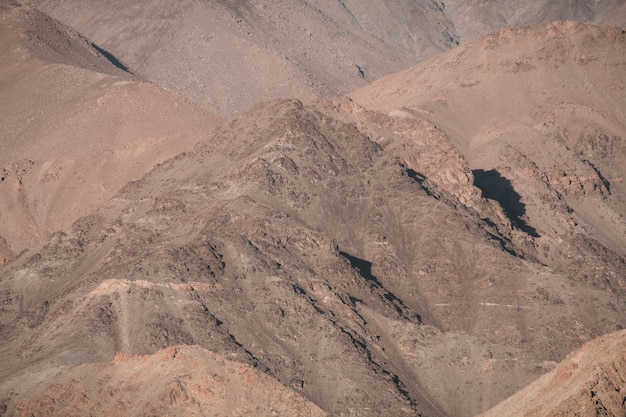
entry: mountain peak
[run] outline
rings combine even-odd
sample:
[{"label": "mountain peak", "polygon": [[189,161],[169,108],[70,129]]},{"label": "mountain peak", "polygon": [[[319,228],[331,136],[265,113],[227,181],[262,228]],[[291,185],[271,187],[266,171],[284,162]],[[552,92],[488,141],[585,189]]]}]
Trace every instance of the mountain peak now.
[{"label": "mountain peak", "polygon": [[[0,354],[0,414],[325,415],[471,417],[502,403],[492,413],[591,411],[618,414],[623,405],[623,330],[626,325],[626,95],[626,46],[623,29],[571,21],[601,22],[610,10],[619,21],[620,0],[519,3],[501,0],[397,1],[202,2],[30,0],[26,7],[4,0],[0,5]],[[206,112],[207,107],[230,117],[224,121]],[[118,56],[142,82],[106,51]],[[359,87],[347,97],[332,95]]]},{"label": "mountain peak", "polygon": [[6,2],[2,10],[3,27],[2,34],[2,49],[9,53],[3,59],[21,60],[32,57],[47,63],[70,65],[93,71],[129,78],[128,69],[112,55],[97,46],[75,30],[31,6],[23,6],[15,2]]}]

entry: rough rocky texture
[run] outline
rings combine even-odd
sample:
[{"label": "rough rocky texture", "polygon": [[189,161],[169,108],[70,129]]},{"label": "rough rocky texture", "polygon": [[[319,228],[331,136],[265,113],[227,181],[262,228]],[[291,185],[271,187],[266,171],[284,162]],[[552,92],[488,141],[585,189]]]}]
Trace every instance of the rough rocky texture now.
[{"label": "rough rocky texture", "polygon": [[[384,78],[350,95],[356,102],[375,110],[428,120],[445,132],[461,151],[474,175],[474,182],[488,199],[498,201],[517,229],[532,237],[538,259],[547,264],[554,264],[564,257],[585,259],[581,252],[600,244],[618,255],[626,252],[626,208],[624,182],[626,159],[624,140],[626,65],[622,57],[626,55],[626,36],[621,29],[612,27],[602,28],[571,22],[556,22],[528,29],[506,30],[467,44],[404,72]],[[604,274],[563,265],[564,272],[604,285]],[[614,279],[623,280],[618,274]]]},{"label": "rough rocky texture", "polygon": [[452,25],[434,2],[397,0],[383,3],[375,1],[319,1],[301,0],[285,2],[245,1],[212,1],[200,2],[188,0],[167,3],[149,0],[140,2],[123,0],[109,2],[68,0],[64,1],[35,1],[38,7],[81,31],[117,55],[130,68],[160,85],[178,91],[217,114],[231,116],[269,99],[295,97],[307,99],[347,92],[381,76],[405,68],[413,63],[456,45]]},{"label": "rough rocky texture", "polygon": [[[559,22],[523,30],[506,30],[468,44],[345,98],[315,101],[281,100],[264,103],[216,130],[202,112],[126,72],[83,37],[36,10],[0,2],[3,35],[2,99],[2,156],[0,270],[0,414],[252,414],[471,416],[485,411],[537,379],[586,342],[624,327],[626,304],[623,185],[624,35],[620,29]],[[569,409],[593,404],[618,412],[622,359],[610,349],[592,349],[616,369],[600,366],[595,382],[567,400]],[[117,9],[132,16],[137,29],[164,30],[179,14],[152,21],[134,20],[156,3],[146,2],[135,9]],[[236,13],[242,24],[254,20],[253,3],[202,3]],[[140,51],[160,51],[159,46],[128,44]],[[375,28],[382,22],[370,16],[361,23]],[[163,140],[141,142],[147,132]],[[81,163],[58,164],[67,155]],[[206,386],[225,394],[211,398]],[[90,185],[110,184],[94,194]],[[260,17],[284,16],[274,9]],[[63,213],[54,224],[49,213]]]},{"label": "rough rocky texture", "polygon": [[[4,267],[2,335],[20,335],[2,346],[2,356],[11,359],[0,376],[4,381],[40,369],[111,360],[117,351],[132,355],[153,353],[170,345],[191,344],[258,366],[329,413],[343,415],[358,411],[362,415],[469,415],[483,411],[527,384],[585,341],[624,325],[622,284],[617,279],[601,287],[534,262],[533,246],[517,243],[511,223],[498,217],[482,218],[476,206],[488,213],[493,204],[477,196],[469,207],[453,194],[450,178],[471,178],[458,154],[448,155],[446,137],[429,123],[394,118],[358,109],[346,100],[306,107],[298,102],[276,102],[261,106],[202,142],[192,150],[158,166],[147,176],[126,186],[101,209],[75,223],[71,231],[56,234],[45,246],[34,248]],[[601,267],[619,277],[624,271],[620,256],[589,249],[599,260],[588,268]],[[427,177],[414,169],[436,165],[447,165],[450,175]],[[382,127],[388,133],[384,139],[368,135]]]},{"label": "rough rocky texture", "polygon": [[626,409],[626,395],[624,391],[626,386],[626,330],[603,336],[588,343],[578,350],[570,354],[554,369],[521,391],[485,413],[480,417],[501,416],[567,416],[571,415],[592,416],[623,416]]},{"label": "rough rocky texture", "polygon": [[150,355],[130,357],[120,352],[111,362],[87,364],[74,367],[63,367],[43,372],[23,380],[11,381],[13,385],[23,387],[24,396],[17,394],[10,408],[5,403],[3,413],[19,416],[139,415],[198,416],[233,416],[266,415],[321,417],[329,415],[313,404],[260,370],[245,364],[234,362],[214,353],[195,346],[173,346]]}]

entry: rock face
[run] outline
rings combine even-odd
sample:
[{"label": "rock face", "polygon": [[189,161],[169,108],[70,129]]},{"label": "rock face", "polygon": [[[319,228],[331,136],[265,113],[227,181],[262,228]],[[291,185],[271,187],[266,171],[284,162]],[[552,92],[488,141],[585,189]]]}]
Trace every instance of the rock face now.
[{"label": "rock face", "polygon": [[[580,409],[620,413],[623,379],[623,331],[592,342],[557,367],[558,363],[585,343],[626,327],[626,256],[624,166],[625,35],[621,29],[562,22],[499,32],[474,41],[342,98],[266,101],[216,129],[215,120],[189,103],[138,79],[140,72],[122,55],[119,61],[72,30],[31,7],[0,2],[1,89],[0,274],[0,414],[13,415],[105,414],[198,415],[472,416],[484,412],[554,369],[523,397],[547,394],[546,413]],[[177,3],[170,6],[147,1],[136,8],[119,8],[140,34],[162,32],[163,37],[129,37],[123,29],[115,33],[148,62],[177,43],[167,35],[195,29],[177,18],[207,18],[208,10],[226,10],[241,29],[269,40],[267,25],[245,26],[268,18],[291,22],[279,6],[244,2]],[[388,9],[368,3],[294,3],[283,10],[300,11],[304,20],[330,22],[351,10],[366,32],[382,23],[376,15],[410,3],[388,1]],[[95,16],[84,11],[105,3],[77,5],[77,17],[110,34],[99,18],[119,28],[109,15]],[[226,38],[232,35],[218,13],[210,16]],[[566,380],[568,397],[555,386]],[[156,11],[160,19],[136,19]],[[600,359],[592,373],[588,356]],[[570,363],[580,363],[580,376]],[[59,11],[73,2],[59,2]]]},{"label": "rock face", "polygon": [[[257,367],[331,414],[392,415],[471,415],[483,411],[529,383],[583,342],[624,325],[623,258],[613,252],[587,247],[588,271],[602,267],[608,278],[602,286],[560,272],[560,265],[538,265],[534,247],[519,239],[509,220],[471,184],[472,174],[444,134],[429,122],[387,116],[361,109],[346,99],[307,107],[294,100],[263,105],[198,144],[194,149],[156,167],[147,177],[129,184],[99,210],[75,223],[72,230],[54,235],[45,246],[31,250],[3,268],[3,303],[3,357],[11,358],[0,376],[8,385],[38,369],[110,361],[117,352],[145,356],[172,345],[190,344]],[[446,174],[426,176],[432,166],[443,166]],[[7,407],[15,407],[18,399],[6,390]],[[477,195],[465,204],[457,195]]]},{"label": "rock face", "polygon": [[454,29],[443,13],[433,2],[400,0],[382,4],[376,1],[321,1],[300,0],[288,2],[246,1],[214,1],[200,2],[187,0],[170,3],[148,0],[140,3],[124,0],[109,2],[69,0],[34,2],[43,10],[81,31],[118,56],[134,71],[162,86],[179,92],[217,114],[231,116],[251,108],[254,104],[272,99],[295,97],[307,99],[347,92],[381,76],[405,68],[413,63],[456,45]]},{"label": "rock face", "polygon": [[582,348],[571,354],[554,369],[521,391],[485,413],[480,417],[501,416],[558,416],[575,415],[618,416],[623,415],[626,408],[626,395],[623,390],[626,385],[626,331],[622,331],[603,336],[586,344]]},{"label": "rock face", "polygon": [[239,416],[266,415],[321,417],[328,415],[313,404],[254,367],[231,361],[217,354],[192,346],[173,346],[150,355],[128,357],[119,353],[112,362],[87,364],[37,375],[51,385],[38,384],[31,378],[15,383],[22,385],[26,394],[15,402],[13,407],[3,411],[20,416],[99,415]]},{"label": "rock face", "polygon": [[[387,113],[401,112],[408,117],[426,119],[445,132],[461,151],[474,175],[474,182],[488,199],[498,201],[516,228],[533,237],[539,260],[549,264],[561,256],[578,258],[580,245],[601,245],[618,254],[626,253],[626,207],[624,181],[626,162],[624,143],[626,101],[622,93],[626,80],[625,64],[621,58],[626,52],[626,36],[620,28],[600,28],[573,22],[556,22],[527,29],[505,30],[467,44],[404,72],[384,78],[350,95],[354,100],[366,107]],[[604,279],[595,273],[569,269],[565,272],[586,279]],[[560,244],[564,236],[577,236],[574,243]]]}]

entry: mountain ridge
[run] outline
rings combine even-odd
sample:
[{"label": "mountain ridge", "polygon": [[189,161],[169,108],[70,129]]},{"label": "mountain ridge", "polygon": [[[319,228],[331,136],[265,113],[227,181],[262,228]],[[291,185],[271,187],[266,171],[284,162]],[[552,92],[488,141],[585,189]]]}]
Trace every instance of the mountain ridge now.
[{"label": "mountain ridge", "polygon": [[74,27],[124,60],[131,69],[160,86],[176,91],[215,114],[231,118],[260,102],[280,98],[297,98],[307,101],[319,96],[329,98],[337,94],[345,94],[385,75],[405,69],[465,42],[505,27],[529,26],[554,20],[580,20],[601,24],[610,23],[624,27],[626,23],[626,6],[618,0],[603,0],[592,7],[584,0],[571,0],[557,3],[546,1],[522,4],[508,0],[473,1],[459,0],[445,2],[396,0],[384,3],[368,0],[342,2],[302,0],[288,3],[238,2],[213,1],[200,3],[188,1],[165,5],[158,2],[145,0],[139,5],[123,0],[114,3],[39,0],[30,2],[45,12]]},{"label": "mountain ridge", "polygon": [[626,367],[625,344],[626,332],[622,330],[599,338],[587,343],[578,350],[570,354],[556,368],[513,396],[480,416],[493,416],[526,415],[538,416],[579,414],[590,415],[620,415],[624,410],[624,396],[621,392],[625,382],[624,373]]},{"label": "mountain ridge", "polygon": [[[522,257],[525,250],[503,233],[513,227],[503,219],[485,220],[446,189],[446,176],[423,178],[409,170],[395,150],[420,149],[411,164],[433,164],[435,140],[428,146],[407,133],[412,125],[424,140],[438,133],[430,126],[359,110],[347,100],[336,104],[322,102],[310,108],[294,101],[267,103],[227,126],[189,151],[161,164],[143,179],[128,184],[98,212],[75,223],[72,232],[59,233],[43,248],[33,250],[3,268],[5,299],[19,300],[23,308],[9,301],[3,329],[24,338],[4,346],[3,356],[18,354],[35,367],[108,360],[119,350],[129,355],[150,354],[173,344],[195,344],[264,368],[282,382],[333,414],[357,407],[366,415],[378,415],[382,410],[433,415],[474,414],[533,380],[545,362],[556,361],[585,340],[624,323],[615,306],[623,302],[618,293],[577,282]],[[425,376],[439,373],[413,356],[417,346],[422,355],[450,362],[449,373],[465,384],[478,377],[470,369],[483,369],[477,391]],[[376,129],[383,121],[399,132],[384,146],[369,139],[365,129]],[[586,308],[602,309],[602,321],[586,317]],[[68,311],[77,318],[71,326],[60,322]],[[481,259],[495,261],[499,269],[489,269]],[[41,288],[36,294],[25,292],[29,285]],[[498,322],[491,321],[493,308],[500,312]],[[450,394],[463,400],[449,405]],[[138,315],[137,310],[154,311],[154,315]],[[32,349],[18,349],[28,339]],[[4,376],[20,371],[5,368]],[[474,204],[488,208],[487,199]],[[445,349],[435,340],[448,340]]]},{"label": "mountain ridge", "polygon": [[9,4],[1,13],[0,70],[0,117],[2,141],[0,145],[0,188],[4,197],[0,200],[0,235],[5,242],[0,249],[1,262],[11,259],[27,248],[44,240],[52,233],[66,228],[114,195],[128,180],[139,178],[155,164],[175,155],[202,138],[220,120],[196,108],[181,97],[166,92],[118,68],[83,36],[32,7]]},{"label": "mountain ridge", "polygon": [[[570,22],[553,22],[527,28],[505,29],[459,46],[403,72],[383,78],[345,97],[284,99],[260,103],[225,124],[188,101],[121,70],[85,38],[38,11],[6,1],[0,7],[1,28],[0,47],[11,52],[0,57],[2,139],[0,197],[0,412],[12,415],[106,412],[207,415],[203,405],[219,403],[214,413],[255,414],[472,416],[506,401],[492,412],[526,410],[534,402],[566,396],[566,412],[600,404],[619,413],[619,380],[625,362],[620,357],[626,305],[623,164],[624,30]],[[351,8],[364,7],[349,19],[373,32],[382,23],[365,2]],[[245,34],[254,4],[231,3],[232,19]],[[40,21],[41,37],[12,37],[18,26]],[[556,383],[541,385],[542,377],[585,387],[565,393]],[[600,362],[603,372],[592,374],[598,388],[588,384],[589,370]],[[160,376],[154,391],[137,387]],[[173,22],[164,10],[156,26]],[[145,21],[136,30],[155,28]],[[288,18],[270,11],[264,17]]]}]

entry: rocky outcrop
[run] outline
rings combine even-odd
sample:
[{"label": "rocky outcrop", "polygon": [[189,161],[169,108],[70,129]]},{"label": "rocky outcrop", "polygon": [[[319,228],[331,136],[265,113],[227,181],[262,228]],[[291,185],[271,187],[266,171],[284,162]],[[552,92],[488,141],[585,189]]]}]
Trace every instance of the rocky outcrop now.
[{"label": "rocky outcrop", "polygon": [[0,406],[3,415],[23,416],[96,415],[153,415],[213,417],[226,415],[233,416],[292,416],[323,417],[329,415],[312,403],[261,371],[249,365],[234,362],[224,357],[196,346],[170,346],[151,355],[133,356],[118,353],[112,361],[61,368],[52,375],[39,375],[46,380],[46,384],[36,384],[33,379],[13,381],[14,387],[20,387],[22,394],[15,394],[8,405],[5,400]]},{"label": "rocky outcrop", "polygon": [[[100,209],[74,223],[71,230],[54,234],[44,245],[2,266],[0,332],[8,365],[0,371],[2,381],[30,380],[31,365],[43,370],[62,365],[68,368],[111,361],[118,351],[130,356],[149,355],[171,346],[190,344],[257,368],[331,414],[375,416],[381,413],[441,416],[479,413],[522,387],[583,342],[624,324],[619,287],[623,269],[622,257],[586,240],[568,240],[560,246],[545,245],[550,264],[536,262],[537,247],[517,239],[513,215],[497,202],[502,219],[489,212],[490,180],[506,194],[513,171],[490,173],[472,171],[452,140],[430,122],[363,111],[346,103],[320,101],[308,106],[294,100],[271,102],[230,123],[187,152],[159,165],[143,178],[129,183]],[[458,382],[450,385],[437,371],[440,363],[446,363],[446,375]],[[16,404],[8,386],[0,392],[11,408]],[[577,245],[563,258],[561,250]]]}]

